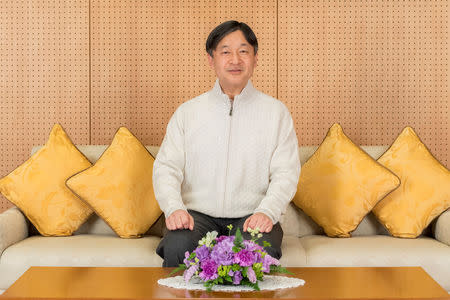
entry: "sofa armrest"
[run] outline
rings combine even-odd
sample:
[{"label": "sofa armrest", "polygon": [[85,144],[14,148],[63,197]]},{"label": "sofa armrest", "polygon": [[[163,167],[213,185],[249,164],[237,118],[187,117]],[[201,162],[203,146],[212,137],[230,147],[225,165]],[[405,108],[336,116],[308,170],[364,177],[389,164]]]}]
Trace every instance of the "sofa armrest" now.
[{"label": "sofa armrest", "polygon": [[7,210],[0,214],[0,256],[6,248],[13,244],[18,242],[28,237],[28,225],[26,217],[22,213],[16,206]]},{"label": "sofa armrest", "polygon": [[450,246],[450,209],[448,209],[448,210],[442,213],[438,218],[434,226],[433,227],[433,234],[436,239],[437,240],[441,242]]}]

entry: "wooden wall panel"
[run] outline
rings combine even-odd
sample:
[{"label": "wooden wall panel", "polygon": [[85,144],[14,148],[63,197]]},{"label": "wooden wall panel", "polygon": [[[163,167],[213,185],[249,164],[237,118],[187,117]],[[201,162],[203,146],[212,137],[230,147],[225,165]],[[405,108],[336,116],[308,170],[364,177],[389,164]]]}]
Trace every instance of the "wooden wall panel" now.
[{"label": "wooden wall panel", "polygon": [[248,23],[254,30],[259,40],[260,47],[259,64],[255,72],[254,85],[269,94],[276,96],[276,43],[277,9],[275,1],[133,1],[91,0],[92,88],[92,144],[109,144],[118,126],[126,126],[145,144],[160,145],[169,119],[179,104],[212,88],[216,76],[207,64],[205,46],[206,37],[212,29],[223,21],[234,19]]},{"label": "wooden wall panel", "polygon": [[[89,1],[55,1],[10,1],[2,0],[0,4],[0,154],[0,177],[6,176],[29,157],[32,146],[45,144],[54,123],[60,122],[73,141],[79,144],[89,144]],[[0,212],[13,205],[0,194]]]},{"label": "wooden wall panel", "polygon": [[[248,23],[255,31],[260,42],[259,64],[253,80],[257,88],[284,101],[293,113],[300,145],[319,144],[333,122],[341,123],[346,133],[358,144],[391,144],[405,125],[412,126],[437,158],[448,167],[450,162],[449,57],[449,6],[447,1],[329,1],[321,0],[291,1],[287,0],[269,1],[129,1],[87,0],[79,1],[20,1],[5,0],[0,2],[0,148],[0,177],[5,176],[28,157],[32,146],[45,143],[53,123],[60,122],[76,144],[109,144],[118,126],[127,126],[145,144],[160,145],[169,118],[179,104],[211,88],[215,76],[207,65],[204,44],[208,33],[218,24],[229,19],[238,19]],[[4,198],[0,198],[0,212],[11,206]]]},{"label": "wooden wall panel", "polygon": [[422,140],[443,164],[450,168],[450,144],[449,76],[449,10],[448,1],[391,1],[387,0],[369,1],[301,1],[279,0],[278,19],[278,95],[290,108],[295,120],[299,143],[303,145],[313,145],[321,142],[330,126],[338,121],[351,139],[358,144],[390,144],[407,124],[415,128]]}]

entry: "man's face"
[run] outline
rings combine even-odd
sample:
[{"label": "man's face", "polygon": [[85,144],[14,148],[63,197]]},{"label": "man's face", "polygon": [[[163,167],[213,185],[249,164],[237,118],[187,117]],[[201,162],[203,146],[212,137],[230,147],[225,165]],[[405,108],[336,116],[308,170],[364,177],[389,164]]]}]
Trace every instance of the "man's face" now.
[{"label": "man's face", "polygon": [[216,48],[213,52],[213,56],[208,55],[208,60],[211,67],[215,72],[223,89],[234,90],[238,89],[239,93],[246,85],[253,73],[253,71],[257,64],[257,55],[254,54],[254,48],[249,44],[240,30],[237,30],[225,36],[218,44]]}]

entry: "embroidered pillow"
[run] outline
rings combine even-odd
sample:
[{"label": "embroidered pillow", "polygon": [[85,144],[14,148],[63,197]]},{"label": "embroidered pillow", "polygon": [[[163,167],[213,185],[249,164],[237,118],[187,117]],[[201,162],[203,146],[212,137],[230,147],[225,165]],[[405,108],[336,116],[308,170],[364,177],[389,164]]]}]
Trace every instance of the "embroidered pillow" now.
[{"label": "embroidered pillow", "polygon": [[411,127],[406,127],[397,138],[390,148],[378,159],[378,162],[396,173],[401,178],[401,186],[376,205],[373,211],[376,216],[379,220],[388,230],[393,236],[407,238],[414,238],[420,235],[433,219],[450,207],[450,171],[437,161],[419,138]]},{"label": "embroidered pillow", "polygon": [[25,162],[5,177],[0,180],[0,191],[7,199],[20,208],[41,234],[45,236],[68,236],[78,229],[92,213],[91,209],[65,186],[66,179],[72,175],[91,166],[87,158],[77,149],[59,124],[55,124],[45,145]]},{"label": "embroidered pillow", "polygon": [[154,158],[133,134],[126,127],[121,127],[116,133],[111,144],[93,166],[73,176],[66,181],[67,186],[82,199],[87,202],[102,219],[122,238],[137,238],[144,234],[162,213],[155,199],[152,181],[152,173]]},{"label": "embroidered pillow", "polygon": [[317,150],[303,166],[299,181],[297,193],[294,197],[293,202],[322,227],[327,235],[331,237],[350,237],[352,231],[355,230],[366,214],[383,198],[400,184],[399,179],[390,171],[378,163],[365,152],[353,143],[344,133],[339,124],[334,124],[329,130],[327,135]]}]

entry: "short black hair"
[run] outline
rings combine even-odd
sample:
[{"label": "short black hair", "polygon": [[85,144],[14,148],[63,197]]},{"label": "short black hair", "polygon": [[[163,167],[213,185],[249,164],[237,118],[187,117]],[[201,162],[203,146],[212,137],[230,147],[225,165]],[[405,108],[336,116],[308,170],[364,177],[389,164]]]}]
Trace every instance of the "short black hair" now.
[{"label": "short black hair", "polygon": [[216,48],[220,41],[227,35],[238,30],[240,30],[243,34],[248,43],[254,48],[254,54],[256,54],[258,49],[258,44],[257,39],[253,31],[247,24],[233,20],[231,20],[223,23],[214,28],[209,35],[206,42],[206,50],[208,54],[212,57],[213,56],[213,52]]}]

